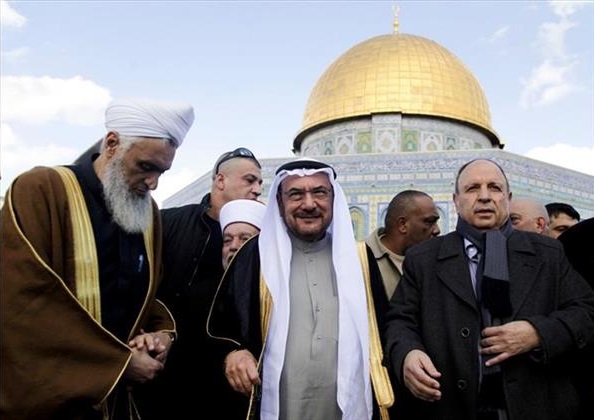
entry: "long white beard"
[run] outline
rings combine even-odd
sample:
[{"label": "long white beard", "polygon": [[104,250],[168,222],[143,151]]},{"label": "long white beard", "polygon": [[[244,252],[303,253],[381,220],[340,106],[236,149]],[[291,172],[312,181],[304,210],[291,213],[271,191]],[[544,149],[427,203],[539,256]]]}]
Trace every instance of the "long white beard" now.
[{"label": "long white beard", "polygon": [[117,224],[125,231],[129,233],[142,233],[149,227],[152,222],[152,208],[150,195],[140,196],[132,191],[125,181],[122,158],[115,158],[107,165],[103,182],[103,190],[107,206],[111,213],[114,221]]}]

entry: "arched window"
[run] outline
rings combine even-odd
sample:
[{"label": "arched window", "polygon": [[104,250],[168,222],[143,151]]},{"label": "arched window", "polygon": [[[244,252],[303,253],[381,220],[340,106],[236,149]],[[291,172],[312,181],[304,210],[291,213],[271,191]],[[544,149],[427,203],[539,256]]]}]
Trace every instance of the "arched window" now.
[{"label": "arched window", "polygon": [[350,207],[350,213],[355,239],[360,240],[364,240],[366,236],[367,232],[367,226],[365,213],[361,209],[357,207]]}]

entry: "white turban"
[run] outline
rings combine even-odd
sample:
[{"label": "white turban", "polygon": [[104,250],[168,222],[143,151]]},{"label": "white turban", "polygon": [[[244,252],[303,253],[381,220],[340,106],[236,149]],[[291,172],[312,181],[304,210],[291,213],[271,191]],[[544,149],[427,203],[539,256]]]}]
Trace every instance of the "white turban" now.
[{"label": "white turban", "polygon": [[192,106],[182,103],[162,102],[148,99],[134,98],[123,98],[113,100],[105,110],[105,125],[108,131],[116,131],[121,135],[130,136],[166,138],[175,142],[177,146],[181,145],[186,134],[194,121],[194,111]]},{"label": "white turban", "polygon": [[219,220],[222,231],[230,224],[239,222],[248,223],[259,229],[261,229],[262,222],[266,208],[266,206],[260,201],[248,199],[238,199],[227,202],[221,209],[219,219]]}]

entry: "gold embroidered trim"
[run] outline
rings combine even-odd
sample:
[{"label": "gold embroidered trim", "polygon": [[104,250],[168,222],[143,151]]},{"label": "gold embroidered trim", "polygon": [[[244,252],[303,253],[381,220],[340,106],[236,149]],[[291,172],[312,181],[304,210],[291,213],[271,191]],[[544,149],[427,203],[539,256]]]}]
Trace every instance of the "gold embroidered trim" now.
[{"label": "gold embroidered trim", "polygon": [[264,342],[266,338],[267,334],[269,321],[272,308],[272,300],[269,289],[267,287],[262,274],[260,274],[260,294],[260,313],[261,325],[262,341]]},{"label": "gold embroidered trim", "polygon": [[[257,364],[258,370],[261,376],[261,365],[265,347],[269,323],[272,307],[272,298],[269,290],[266,285],[264,278],[260,271],[259,288],[260,314],[262,341],[262,350],[260,353]],[[249,403],[247,419],[259,418],[259,413],[255,412],[258,406],[257,400],[261,399],[261,385],[256,385],[252,387]]]},{"label": "gold embroidered trim", "polygon": [[389,419],[388,408],[392,406],[394,402],[394,395],[390,379],[386,367],[382,365],[383,353],[376,317],[370,281],[370,273],[365,242],[360,241],[357,245],[362,268],[366,292],[368,311],[369,337],[370,347],[370,370],[372,382],[377,402],[380,408],[381,419]]},{"label": "gold embroidered trim", "polygon": [[89,215],[82,191],[74,173],[67,167],[53,167],[60,175],[64,184],[70,209],[70,213],[73,233],[73,240],[75,267],[76,297],[97,322],[101,323],[101,308],[99,280],[98,260],[94,235]]}]

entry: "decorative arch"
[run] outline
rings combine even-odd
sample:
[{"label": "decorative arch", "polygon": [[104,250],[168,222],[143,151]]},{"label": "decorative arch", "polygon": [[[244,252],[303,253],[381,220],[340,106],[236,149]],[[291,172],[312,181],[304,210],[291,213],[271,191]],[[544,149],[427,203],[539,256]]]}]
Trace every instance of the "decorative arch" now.
[{"label": "decorative arch", "polygon": [[449,231],[448,209],[447,205],[448,204],[435,202],[439,217],[438,223],[441,233],[441,235],[448,233]]},{"label": "decorative arch", "polygon": [[364,240],[366,236],[367,227],[366,218],[364,211],[357,207],[351,207],[349,208],[355,239],[360,240]]}]

